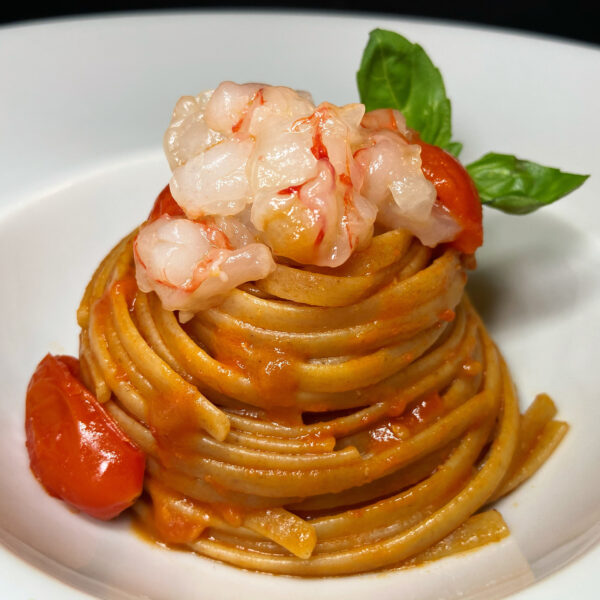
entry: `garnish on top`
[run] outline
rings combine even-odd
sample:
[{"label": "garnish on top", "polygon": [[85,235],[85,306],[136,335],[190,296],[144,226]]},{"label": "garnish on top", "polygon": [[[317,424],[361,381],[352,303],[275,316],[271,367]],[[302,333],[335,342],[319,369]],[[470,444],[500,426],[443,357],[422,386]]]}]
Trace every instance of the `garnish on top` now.
[{"label": "garnish on top", "polygon": [[178,101],[165,137],[165,149],[173,175],[134,242],[137,281],[142,292],[156,291],[167,310],[179,310],[181,321],[217,303],[229,291],[243,283],[264,278],[275,269],[274,257],[282,257],[301,264],[334,267],[342,265],[353,252],[369,244],[375,225],[387,229],[405,228],[430,248],[444,243],[470,255],[482,244],[481,202],[512,213],[525,213],[553,201],[581,185],[586,177],[570,174],[505,155],[489,154],[464,168],[456,158],[462,145],[451,140],[451,108],[440,73],[421,47],[392,32],[373,30],[357,76],[362,103],[339,106],[324,102],[316,106],[308,93],[256,83],[239,85],[228,81],[195,97],[185,96]]},{"label": "garnish on top", "polygon": [[[441,74],[420,45],[412,43],[397,33],[376,28],[370,34],[357,76],[360,97],[367,110],[382,108],[393,108],[402,112],[409,127],[417,130],[424,141],[442,147],[455,156],[460,154],[462,144],[452,140],[451,107]],[[506,154],[489,153],[465,167],[477,188],[482,204],[513,214],[526,214],[562,198],[582,185],[589,176],[563,172],[556,168],[544,166]]]}]

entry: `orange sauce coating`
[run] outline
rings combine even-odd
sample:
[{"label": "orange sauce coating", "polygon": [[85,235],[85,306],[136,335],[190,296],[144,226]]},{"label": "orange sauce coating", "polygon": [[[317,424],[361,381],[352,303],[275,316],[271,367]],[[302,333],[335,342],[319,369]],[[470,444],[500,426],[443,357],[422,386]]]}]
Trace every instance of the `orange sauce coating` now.
[{"label": "orange sauce coating", "polygon": [[[219,331],[219,337],[210,344],[210,351],[214,358],[224,364],[240,371],[251,380],[255,387],[263,397],[275,406],[281,407],[294,405],[297,383],[295,363],[300,359],[288,351],[284,351],[276,347],[268,347],[264,345],[254,345],[241,336],[231,332]],[[285,415],[284,411],[276,415],[276,422]],[[296,418],[291,424],[298,424]]]}]

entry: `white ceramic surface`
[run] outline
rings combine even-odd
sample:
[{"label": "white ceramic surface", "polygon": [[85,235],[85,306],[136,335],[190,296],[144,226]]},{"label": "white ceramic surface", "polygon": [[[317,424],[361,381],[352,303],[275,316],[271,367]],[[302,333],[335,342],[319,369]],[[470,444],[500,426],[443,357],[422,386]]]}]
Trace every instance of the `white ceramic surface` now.
[{"label": "white ceramic surface", "polygon": [[[78,20],[0,29],[0,339],[0,597],[9,600],[79,600],[85,598],[226,599],[415,598],[435,598],[435,585],[450,599],[469,586],[470,598],[497,598],[537,579],[545,579],[514,596],[522,600],[575,597],[586,600],[598,597],[600,554],[600,481],[597,467],[600,456],[599,352],[600,332],[600,111],[600,52],[594,48],[520,35],[413,21],[282,14],[195,13]],[[162,135],[177,97],[215,86],[223,79],[265,81],[313,91],[315,99],[344,103],[357,99],[354,75],[370,28],[391,28],[422,44],[442,70],[453,103],[455,137],[465,143],[466,162],[494,149],[595,176],[570,198],[531,216],[516,219],[486,210],[486,244],[478,254],[479,268],[470,281],[472,295],[512,368],[524,407],[541,390],[551,393],[572,430],[557,452],[534,478],[498,505],[513,532],[509,542],[414,571],[321,580],[302,580],[248,573],[191,555],[157,549],[135,537],[126,520],[106,524],[75,514],[43,492],[28,470],[23,431],[24,391],[33,367],[46,351],[76,353],[75,309],[88,277],[105,252],[144,216],[169,174],[160,149]]]}]

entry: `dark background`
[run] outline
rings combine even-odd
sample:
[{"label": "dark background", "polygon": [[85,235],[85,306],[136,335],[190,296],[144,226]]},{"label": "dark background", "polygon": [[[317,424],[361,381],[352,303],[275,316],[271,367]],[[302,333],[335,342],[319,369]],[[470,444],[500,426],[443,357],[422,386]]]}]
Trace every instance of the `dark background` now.
[{"label": "dark background", "polygon": [[14,23],[43,18],[120,11],[195,8],[246,8],[302,10],[316,9],[359,14],[387,14],[401,16],[415,16],[484,24],[541,33],[600,44],[600,3],[596,0],[566,0],[562,2],[546,2],[531,0],[494,0],[490,1],[458,0],[419,0],[391,2],[387,0],[324,0],[320,1],[308,0],[303,2],[262,0],[252,2],[241,0],[220,2],[212,0],[134,0],[108,1],[90,0],[77,2],[49,1],[33,9],[32,3],[8,0],[0,11],[0,23]]}]

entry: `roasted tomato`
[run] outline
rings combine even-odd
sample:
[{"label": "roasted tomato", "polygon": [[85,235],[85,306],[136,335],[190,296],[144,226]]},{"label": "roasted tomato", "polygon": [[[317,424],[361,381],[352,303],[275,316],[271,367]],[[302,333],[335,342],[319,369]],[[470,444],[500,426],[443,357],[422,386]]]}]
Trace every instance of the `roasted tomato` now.
[{"label": "roasted tomato", "polygon": [[26,400],[26,435],[31,469],[48,492],[91,516],[104,520],[111,519],[130,506],[141,493],[146,457],[124,433],[96,399],[79,380],[79,363],[74,357],[48,355],[38,365],[28,386]]},{"label": "roasted tomato", "polygon": [[462,228],[461,234],[450,244],[464,253],[471,254],[483,243],[482,208],[477,190],[471,178],[465,168],[451,155],[439,147],[428,144],[420,140],[415,141],[421,148],[422,170],[426,178],[434,184],[437,192],[437,200],[452,216]]}]

